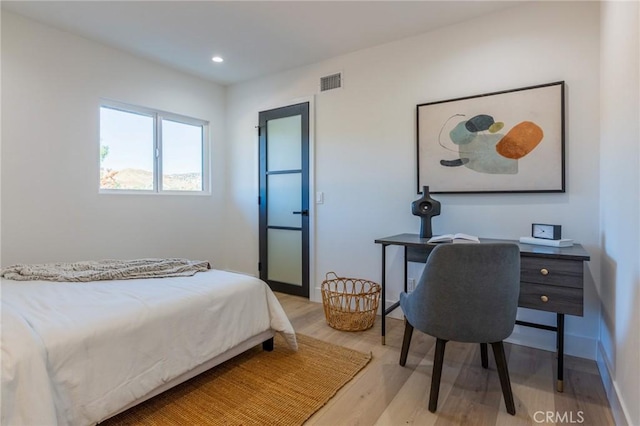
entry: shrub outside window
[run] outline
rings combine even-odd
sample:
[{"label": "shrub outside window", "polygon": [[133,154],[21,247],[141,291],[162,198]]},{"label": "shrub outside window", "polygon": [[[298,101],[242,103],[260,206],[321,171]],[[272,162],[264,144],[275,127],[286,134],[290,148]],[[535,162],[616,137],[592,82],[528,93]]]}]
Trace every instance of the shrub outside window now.
[{"label": "shrub outside window", "polygon": [[100,108],[100,192],[133,193],[208,193],[209,172],[208,167],[208,122],[175,114],[120,103],[103,101]]}]

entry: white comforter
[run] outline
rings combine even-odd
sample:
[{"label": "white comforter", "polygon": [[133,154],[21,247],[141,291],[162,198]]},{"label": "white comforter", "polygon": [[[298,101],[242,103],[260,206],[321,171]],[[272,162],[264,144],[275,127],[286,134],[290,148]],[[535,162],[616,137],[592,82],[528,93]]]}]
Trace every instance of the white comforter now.
[{"label": "white comforter", "polygon": [[1,425],[90,425],[104,419],[129,403],[142,397],[154,389],[253,336],[271,328],[282,333],[291,347],[296,348],[295,334],[291,325],[275,296],[264,282],[253,277],[211,269],[191,277],[74,283],[1,281],[2,301],[2,400]]}]

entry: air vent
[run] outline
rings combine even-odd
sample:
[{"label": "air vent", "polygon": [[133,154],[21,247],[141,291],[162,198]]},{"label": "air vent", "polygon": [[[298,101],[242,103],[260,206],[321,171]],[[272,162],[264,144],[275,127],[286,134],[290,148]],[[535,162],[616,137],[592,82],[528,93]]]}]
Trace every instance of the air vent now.
[{"label": "air vent", "polygon": [[322,92],[330,90],[337,89],[342,87],[342,80],[341,73],[337,73],[323,77],[321,77],[320,82],[320,91]]}]

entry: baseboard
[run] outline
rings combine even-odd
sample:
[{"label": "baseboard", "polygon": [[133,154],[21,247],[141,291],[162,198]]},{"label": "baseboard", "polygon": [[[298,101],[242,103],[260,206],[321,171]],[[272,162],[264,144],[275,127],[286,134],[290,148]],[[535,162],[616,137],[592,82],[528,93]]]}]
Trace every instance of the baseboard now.
[{"label": "baseboard", "polygon": [[310,301],[315,302],[322,303],[322,295],[321,288],[319,287],[315,287],[313,292],[311,292],[310,297]]},{"label": "baseboard", "polygon": [[631,425],[629,413],[624,404],[619,397],[620,393],[618,388],[615,382],[612,378],[611,372],[612,372],[611,364],[602,346],[601,342],[598,342],[597,360],[597,364],[603,384],[611,409],[615,424],[619,426],[626,426]]},{"label": "baseboard", "polygon": [[[556,351],[556,333],[551,331],[543,330],[524,326],[516,325],[512,334],[506,341],[510,343],[521,345],[554,352]],[[565,329],[564,344],[564,353],[567,355],[594,360],[596,359],[596,351],[597,343],[596,339],[580,336],[568,334]]]},{"label": "baseboard", "polygon": [[[388,317],[386,318],[393,318],[403,320],[404,316],[401,308],[399,306],[386,316]],[[385,307],[388,308],[394,304],[395,303],[397,303],[397,301],[392,302],[386,301]]]}]

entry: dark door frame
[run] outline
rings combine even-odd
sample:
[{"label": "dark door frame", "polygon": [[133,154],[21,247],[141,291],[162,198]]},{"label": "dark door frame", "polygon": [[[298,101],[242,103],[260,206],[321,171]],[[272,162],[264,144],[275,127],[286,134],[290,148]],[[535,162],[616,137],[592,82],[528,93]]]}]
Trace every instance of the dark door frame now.
[{"label": "dark door frame", "polygon": [[[269,284],[270,288],[275,291],[302,296],[308,298],[310,293],[310,218],[309,214],[310,208],[309,192],[310,188],[309,170],[310,166],[310,102],[301,103],[259,112],[259,259],[259,270],[260,278]],[[272,228],[284,229],[281,227],[268,226],[267,209],[267,177],[269,173],[267,169],[267,139],[266,124],[270,119],[282,118],[301,114],[302,136],[301,145],[302,165],[301,171],[278,171],[273,173],[301,172],[302,188],[301,222],[302,242],[302,286],[297,286],[267,279],[268,275],[268,258],[267,229]],[[298,230],[298,228],[285,228],[293,230]]]}]

